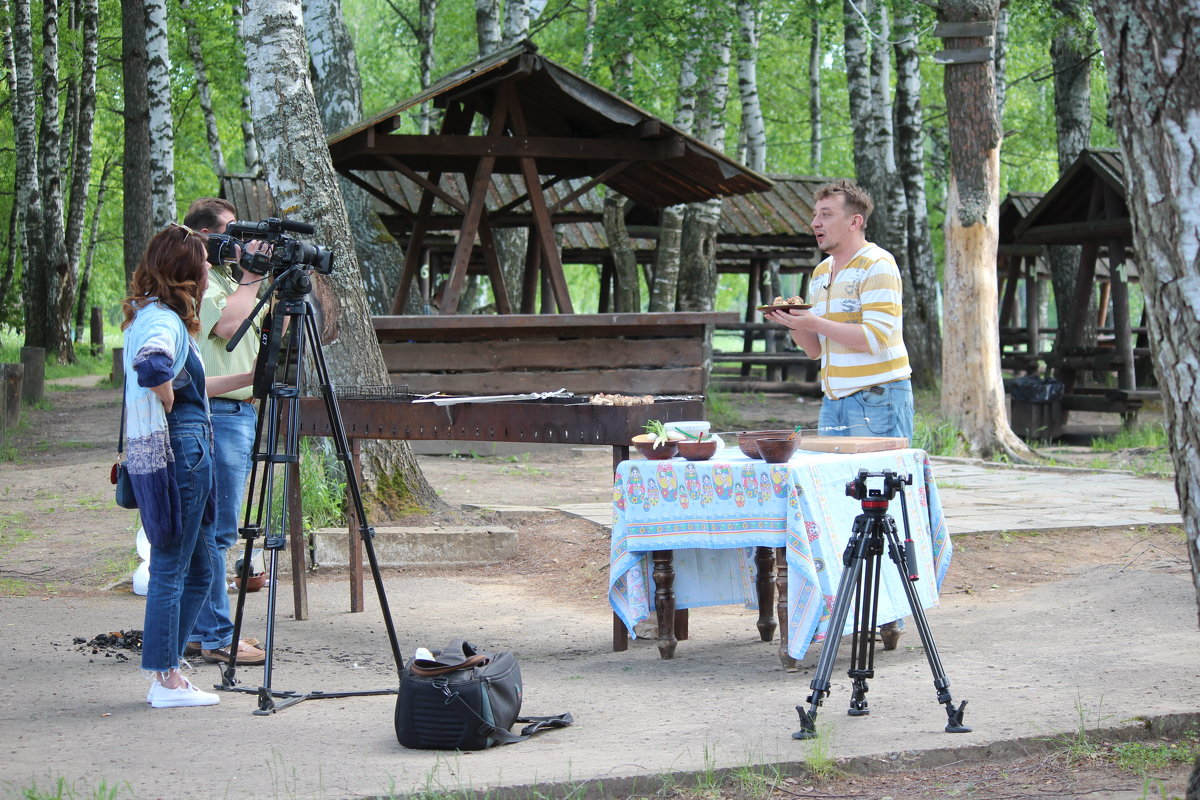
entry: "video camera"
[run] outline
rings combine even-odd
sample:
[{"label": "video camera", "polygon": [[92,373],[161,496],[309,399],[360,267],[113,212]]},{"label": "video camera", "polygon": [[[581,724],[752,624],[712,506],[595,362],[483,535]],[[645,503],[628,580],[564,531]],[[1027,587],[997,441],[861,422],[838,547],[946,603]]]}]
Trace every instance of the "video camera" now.
[{"label": "video camera", "polygon": [[[269,218],[256,222],[235,221],[229,223],[222,234],[210,233],[207,240],[208,260],[213,264],[236,262],[241,269],[259,275],[280,274],[297,265],[312,269],[321,274],[331,274],[333,266],[333,254],[331,250],[297,240],[284,232],[311,234],[315,231],[312,225],[297,221]],[[257,252],[249,252],[243,243],[257,240],[270,246]]]}]

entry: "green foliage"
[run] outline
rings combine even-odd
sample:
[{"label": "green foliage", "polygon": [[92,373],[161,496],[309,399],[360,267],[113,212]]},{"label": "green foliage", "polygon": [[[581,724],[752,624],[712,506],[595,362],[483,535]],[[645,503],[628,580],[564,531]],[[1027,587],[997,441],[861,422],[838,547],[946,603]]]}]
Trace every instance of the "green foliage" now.
[{"label": "green foliage", "polygon": [[959,457],[969,455],[969,447],[964,435],[953,423],[936,414],[928,414],[918,411],[914,417],[914,433],[912,447],[924,450],[931,455]]},{"label": "green foliage", "polygon": [[311,439],[301,439],[300,480],[304,527],[306,531],[320,528],[342,526],[346,524],[346,487],[345,470],[330,448],[323,447]]}]

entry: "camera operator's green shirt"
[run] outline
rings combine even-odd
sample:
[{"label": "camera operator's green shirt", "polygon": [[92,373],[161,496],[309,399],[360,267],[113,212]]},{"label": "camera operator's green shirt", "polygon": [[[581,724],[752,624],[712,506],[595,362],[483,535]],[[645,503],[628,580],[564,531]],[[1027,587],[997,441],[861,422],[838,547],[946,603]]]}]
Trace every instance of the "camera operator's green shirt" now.
[{"label": "camera operator's green shirt", "polygon": [[[267,309],[262,309],[251,328],[244,335],[233,352],[226,352],[225,347],[228,342],[212,333],[230,296],[238,287],[238,283],[232,277],[227,267],[210,267],[208,273],[208,286],[199,306],[200,329],[198,339],[198,344],[206,375],[212,377],[249,372],[254,369],[258,353],[260,328]],[[239,400],[248,400],[252,397],[253,387],[247,386],[224,393],[221,397]],[[254,277],[247,273],[244,278]]]}]

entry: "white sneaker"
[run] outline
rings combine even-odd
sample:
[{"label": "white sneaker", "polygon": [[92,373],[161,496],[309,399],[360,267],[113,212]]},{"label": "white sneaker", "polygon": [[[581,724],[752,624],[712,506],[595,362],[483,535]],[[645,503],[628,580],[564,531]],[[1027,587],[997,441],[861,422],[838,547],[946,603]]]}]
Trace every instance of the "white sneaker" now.
[{"label": "white sneaker", "polygon": [[184,683],[180,688],[170,689],[155,680],[146,699],[153,708],[190,707],[215,705],[220,702],[219,696],[213,693],[201,691],[184,678]]}]

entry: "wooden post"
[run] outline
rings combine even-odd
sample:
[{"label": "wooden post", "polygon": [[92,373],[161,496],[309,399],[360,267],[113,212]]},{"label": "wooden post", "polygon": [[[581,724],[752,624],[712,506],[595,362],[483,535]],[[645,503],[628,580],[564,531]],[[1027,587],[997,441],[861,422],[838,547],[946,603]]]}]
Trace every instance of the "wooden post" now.
[{"label": "wooden post", "polygon": [[103,325],[103,320],[102,311],[100,306],[92,306],[90,314],[90,343],[93,355],[98,355],[103,353],[104,348]]},{"label": "wooden post", "polygon": [[22,364],[1,364],[0,369],[0,393],[4,394],[5,419],[7,428],[14,428],[18,425],[20,420],[22,385],[24,368]]},{"label": "wooden post", "polygon": [[125,379],[123,357],[123,347],[113,348],[112,355],[112,366],[111,379],[114,386],[119,388],[123,388]]},{"label": "wooden post", "polygon": [[21,400],[25,405],[32,406],[42,401],[44,397],[45,367],[45,349],[41,347],[22,347],[20,351],[20,357],[24,373],[21,391]]}]

